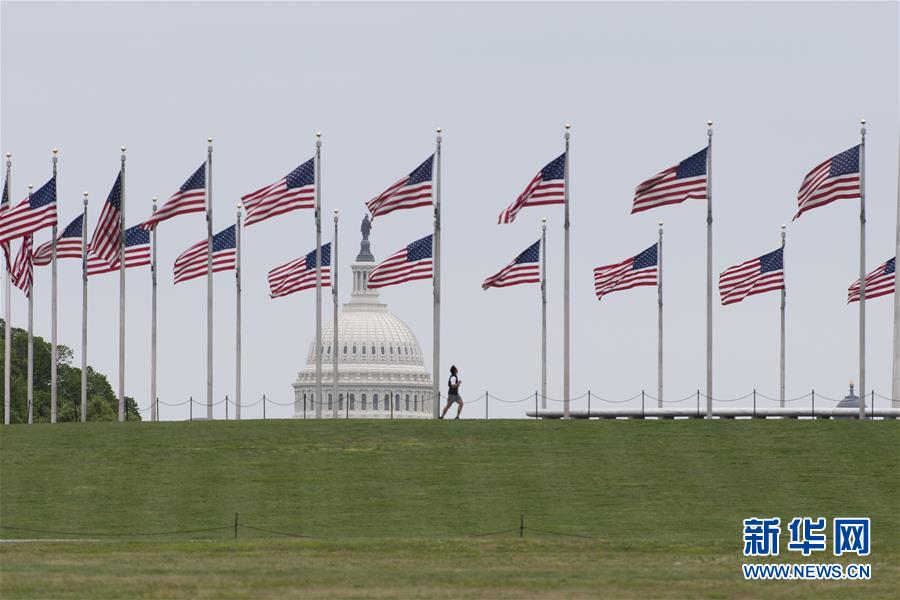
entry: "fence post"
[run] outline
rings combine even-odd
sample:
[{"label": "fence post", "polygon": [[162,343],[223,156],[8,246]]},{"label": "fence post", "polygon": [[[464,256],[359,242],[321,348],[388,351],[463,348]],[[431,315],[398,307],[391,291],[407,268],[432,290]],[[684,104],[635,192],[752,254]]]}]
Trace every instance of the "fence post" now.
[{"label": "fence post", "polygon": [[234,526],[234,539],[237,539],[238,537],[239,517],[237,512],[235,513]]},{"label": "fence post", "polygon": [[875,397],[874,390],[871,390],[871,399],[870,418],[874,420],[874,401]]},{"label": "fence post", "polygon": [[756,413],[757,415],[756,406],[756,390],[754,387],[753,392],[753,419],[756,419]]},{"label": "fence post", "polygon": [[700,415],[700,395],[699,388],[696,393],[697,412],[697,416],[699,419]]},{"label": "fence post", "polygon": [[489,416],[488,407],[489,395],[487,390],[485,393],[485,420],[488,420]]},{"label": "fence post", "polygon": [[193,403],[192,396],[189,396],[189,420],[192,421],[192,413]]},{"label": "fence post", "polygon": [[391,412],[390,414],[390,418],[392,419],[395,417],[393,416],[394,410],[394,396],[392,392],[389,393],[390,407]]},{"label": "fence post", "polygon": [[811,392],[812,412],[812,418],[815,419],[815,393],[814,388]]},{"label": "fence post", "polygon": [[155,399],[156,408],[157,422],[159,419],[159,400],[157,396]]},{"label": "fence post", "polygon": [[345,400],[345,419],[349,420],[349,396],[350,398],[349,391],[346,395]]},{"label": "fence post", "polygon": [[645,392],[642,388],[641,397],[641,406],[642,410],[641,415],[642,419],[645,418]]},{"label": "fence post", "polygon": [[520,512],[520,526],[519,530],[520,534],[520,538],[524,537],[524,512]]},{"label": "fence post", "polygon": [[229,401],[228,396],[226,393],[225,400],[225,419],[227,422],[228,418],[228,405]]},{"label": "fence post", "polygon": [[538,393],[539,392],[535,391],[535,417],[537,420],[538,416]]},{"label": "fence post", "polygon": [[306,419],[307,417],[307,406],[306,402],[307,402],[305,395],[304,394],[303,403],[303,418]]},{"label": "fence post", "polygon": [[591,416],[591,392],[589,388],[588,393],[588,408],[587,419],[589,420]]},{"label": "fence post", "polygon": [[267,419],[266,418],[266,396],[267,395],[263,394],[262,402],[263,406],[263,420]]}]

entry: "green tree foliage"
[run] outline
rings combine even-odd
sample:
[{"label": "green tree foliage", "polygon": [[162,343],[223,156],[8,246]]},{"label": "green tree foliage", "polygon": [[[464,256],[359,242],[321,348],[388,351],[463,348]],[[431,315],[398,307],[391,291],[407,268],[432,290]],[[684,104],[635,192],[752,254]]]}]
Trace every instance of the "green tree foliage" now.
[{"label": "green tree foliage", "polygon": [[[57,350],[58,376],[58,422],[80,421],[81,369],[72,366],[73,352],[68,346],[58,345]],[[11,336],[11,423],[27,423],[27,330],[12,328]],[[50,422],[51,344],[42,338],[34,336],[34,422]],[[118,413],[118,399],[105,375],[88,366],[87,394],[88,398],[88,421],[116,421]],[[126,419],[131,420],[141,420],[134,398],[126,397]],[[0,356],[5,352],[5,322],[0,318]],[[4,399],[5,390],[0,382],[0,399]]]}]

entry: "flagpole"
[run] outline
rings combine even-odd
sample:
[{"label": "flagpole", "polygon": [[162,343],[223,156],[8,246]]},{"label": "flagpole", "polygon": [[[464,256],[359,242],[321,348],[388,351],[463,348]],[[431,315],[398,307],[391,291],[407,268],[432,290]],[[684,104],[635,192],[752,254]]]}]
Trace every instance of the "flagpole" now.
[{"label": "flagpole", "polygon": [[659,220],[658,227],[658,232],[659,236],[657,252],[658,284],[658,376],[657,394],[658,408],[663,408],[663,222]]},{"label": "flagpole", "polygon": [[212,138],[208,137],[208,148],[206,182],[207,222],[208,237],[207,248],[207,419],[212,420],[213,416],[213,280],[212,257],[213,229],[212,184]]},{"label": "flagpole", "polygon": [[121,146],[121,162],[120,173],[121,179],[120,192],[120,214],[119,268],[119,281],[120,285],[119,304],[119,393],[118,420],[123,423],[126,419],[126,409],[124,392],[125,384],[125,267],[124,244],[126,195],[125,190],[125,178],[126,146]]},{"label": "flagpole", "polygon": [[[11,423],[11,400],[10,396],[11,392],[11,293],[11,273],[9,269],[6,270],[4,290],[5,316],[4,381],[4,421],[7,426]],[[11,179],[11,153],[6,153],[6,182],[8,194],[11,196],[12,192]]]},{"label": "flagpole", "polygon": [[900,271],[896,267],[897,258],[900,257],[900,137],[898,137],[898,178],[896,223],[895,260],[895,279],[893,331],[892,389],[892,408],[900,408]]},{"label": "flagpole", "polygon": [[707,121],[708,128],[707,169],[707,286],[706,345],[707,370],[706,377],[706,418],[712,419],[713,374],[713,346],[712,329],[713,325],[712,312],[712,278],[712,226],[713,222],[712,209],[712,149],[713,121]]},{"label": "flagpole", "polygon": [[570,133],[571,125],[567,123],[565,127],[565,161],[564,170],[565,174],[564,189],[564,306],[564,375],[563,380],[564,418],[570,418],[570,196]]},{"label": "flagpole", "polygon": [[439,417],[440,403],[439,381],[440,365],[440,324],[441,260],[441,167],[442,127],[437,127],[436,132],[436,145],[434,175],[435,181],[434,208],[433,222],[434,226],[433,241],[433,378],[432,402],[434,419]]},{"label": "flagpole", "polygon": [[242,371],[241,350],[241,333],[242,329],[241,322],[241,218],[241,204],[237,203],[236,231],[236,336],[235,397],[235,420],[241,420],[241,377]]},{"label": "flagpole", "polygon": [[865,137],[866,131],[864,118],[860,120],[861,128],[861,141],[859,154],[860,180],[860,288],[859,315],[859,419],[865,419],[865,399],[866,395],[865,378],[865,310],[866,292],[865,269],[866,216],[865,211]]},{"label": "flagpole", "polygon": [[[32,272],[32,281],[29,288],[28,297],[28,322],[27,345],[27,418],[28,425],[33,423],[33,359],[34,355],[33,350],[33,289],[34,285]],[[34,186],[29,183],[28,187],[29,205],[31,202],[32,191]],[[22,244],[32,241],[27,236],[22,238]]]},{"label": "flagpole", "polygon": [[[785,277],[785,282],[781,290],[780,319],[780,407],[785,408],[786,370],[785,365],[786,363],[785,354],[786,342],[785,344],[786,326],[785,318],[786,300],[786,275]],[[781,225],[782,270],[786,274],[784,252],[786,241],[786,225]]]},{"label": "flagpole", "polygon": [[[57,301],[58,297],[57,280],[57,239],[58,227],[55,223],[52,227],[51,252],[51,331],[51,410],[50,423],[56,423],[58,415],[58,400],[57,396],[58,378],[57,357],[58,353],[57,336]],[[52,159],[53,179],[57,177],[57,167],[58,149],[54,148],[52,152]]]},{"label": "flagpole", "polygon": [[547,376],[547,297],[546,293],[547,285],[546,258],[546,218],[542,218],[541,259],[541,293],[542,315],[541,344],[541,391],[542,397],[541,408],[546,410]]},{"label": "flagpole", "polygon": [[[321,403],[323,398],[322,373],[322,329],[321,260],[321,133],[316,131],[316,147],[314,167],[315,173],[315,215],[316,237],[316,341],[315,400]],[[334,398],[332,417],[337,419],[337,398]],[[333,352],[337,353],[336,346]]]},{"label": "flagpole", "polygon": [[[157,386],[157,249],[156,226],[151,231],[151,327],[151,358],[150,362],[151,378],[150,384],[151,388],[150,398],[151,400],[151,421],[154,422],[158,421],[158,417],[157,394],[156,390]],[[157,209],[157,197],[152,197],[152,210],[155,215]]]},{"label": "flagpole", "polygon": [[87,385],[88,381],[87,364],[87,324],[88,306],[87,267],[88,255],[87,226],[88,220],[87,214],[88,206],[88,192],[84,190],[83,195],[82,240],[82,319],[81,352],[81,422],[87,422]]},{"label": "flagpole", "polygon": [[339,217],[338,213],[338,209],[334,209],[334,230],[330,261],[331,267],[333,304],[333,346],[332,359],[333,381],[333,393],[335,400],[338,396],[338,340],[339,336],[338,331],[338,312],[339,308],[338,287],[338,221]]}]

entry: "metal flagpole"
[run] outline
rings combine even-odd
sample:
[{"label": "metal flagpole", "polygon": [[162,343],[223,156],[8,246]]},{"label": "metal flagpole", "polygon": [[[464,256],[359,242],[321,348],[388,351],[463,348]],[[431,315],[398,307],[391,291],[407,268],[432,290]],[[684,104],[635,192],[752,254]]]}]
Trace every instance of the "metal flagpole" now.
[{"label": "metal flagpole", "polygon": [[208,136],[208,148],[206,182],[207,226],[208,233],[207,256],[207,376],[207,419],[211,420],[213,416],[213,280],[212,257],[213,228],[212,179],[212,138]]},{"label": "metal flagpole", "polygon": [[[322,322],[321,307],[322,303],[321,288],[321,167],[321,133],[316,131],[316,149],[314,166],[315,174],[315,216],[316,238],[316,343],[315,400],[321,402],[323,397],[322,376]],[[335,397],[332,417],[337,418],[337,406]],[[337,347],[332,350],[337,354]]]},{"label": "metal flagpole", "polygon": [[434,419],[439,417],[440,404],[439,385],[440,361],[440,322],[441,260],[441,165],[442,135],[442,128],[438,127],[436,131],[436,145],[434,175],[435,183],[433,225],[434,223],[433,244],[433,382],[432,398]]},{"label": "metal flagpole", "polygon": [[898,177],[896,225],[895,274],[894,310],[893,327],[893,350],[892,373],[892,408],[900,408],[900,270],[896,269],[897,257],[900,257],[900,136],[898,136]]},{"label": "metal flagpole", "polygon": [[[4,291],[5,317],[4,380],[4,424],[9,425],[11,421],[11,346],[11,272],[6,268]],[[11,176],[11,153],[6,153],[6,182],[8,193],[12,195]]]},{"label": "metal flagpole", "polygon": [[334,209],[334,231],[331,252],[331,258],[330,262],[331,266],[333,307],[333,350],[332,354],[333,386],[333,394],[335,400],[338,396],[338,340],[339,336],[338,331],[338,313],[339,309],[338,286],[338,219],[338,209]]},{"label": "metal flagpole", "polygon": [[[151,421],[158,421],[157,389],[157,237],[156,226],[151,231],[151,349]],[[157,199],[154,195],[152,207],[153,214],[157,211]]]},{"label": "metal flagpole", "polygon": [[126,419],[126,411],[124,391],[125,383],[125,267],[124,244],[126,195],[125,190],[125,178],[126,146],[121,146],[121,160],[120,175],[121,179],[120,192],[120,237],[118,257],[119,261],[119,281],[120,285],[119,312],[119,392],[118,420],[123,423]]},{"label": "metal flagpole", "polygon": [[[785,365],[785,328],[786,288],[786,279],[781,291],[780,318],[780,407],[784,409],[785,405],[786,372]],[[785,271],[784,256],[784,252],[786,240],[786,226],[782,224],[781,229],[782,266],[783,272]]]},{"label": "metal flagpole", "polygon": [[88,251],[87,231],[88,225],[87,208],[88,210],[88,193],[86,190],[83,194],[82,247],[82,313],[81,358],[81,422],[87,422],[87,386],[88,382],[87,363],[87,326],[88,304],[88,282],[87,273]]},{"label": "metal flagpole", "polygon": [[[58,353],[57,336],[58,325],[57,316],[58,293],[57,284],[57,239],[58,227],[55,223],[52,227],[51,252],[51,408],[50,423],[56,423],[58,415],[58,399],[57,395],[58,385],[58,372],[57,357]],[[54,180],[57,175],[57,169],[58,149],[54,148],[52,152],[52,167]]]},{"label": "metal flagpole", "polygon": [[[31,287],[28,294],[28,322],[27,345],[27,420],[28,424],[33,424],[33,357],[34,359],[33,347],[33,274],[32,279]],[[28,188],[29,204],[31,200],[33,185],[29,183]],[[27,242],[31,243],[31,237],[26,237],[21,239],[23,244]]]},{"label": "metal flagpole", "polygon": [[547,378],[547,296],[546,247],[546,218],[542,218],[541,259],[541,290],[542,312],[541,349],[541,391],[542,397],[541,408],[546,410]]},{"label": "metal flagpole", "polygon": [[241,376],[242,372],[241,353],[241,269],[241,204],[237,203],[236,230],[236,268],[235,272],[236,282],[236,341],[235,390],[235,419],[240,421],[241,415]]},{"label": "metal flagpole", "polygon": [[712,127],[713,123],[710,119],[707,123],[708,127],[707,170],[707,282],[706,347],[707,368],[706,379],[706,418],[712,419],[713,378],[712,301],[713,294],[712,289],[713,282],[712,269],[712,226],[713,222],[712,211],[712,138],[713,132]]},{"label": "metal flagpole", "polygon": [[865,186],[865,137],[866,131],[864,118],[860,120],[861,128],[861,141],[859,153],[860,181],[860,288],[859,315],[859,419],[865,419],[865,397],[866,393],[865,380],[865,312],[866,291],[865,270],[866,243]]},{"label": "metal flagpole", "polygon": [[657,396],[658,408],[663,408],[663,222],[659,220],[658,227],[658,232],[659,236],[657,252],[658,282],[658,374]]},{"label": "metal flagpole", "polygon": [[567,123],[565,127],[564,204],[564,329],[564,373],[563,380],[564,418],[570,418],[570,230],[570,201],[571,197],[570,188],[570,133],[571,125]]}]

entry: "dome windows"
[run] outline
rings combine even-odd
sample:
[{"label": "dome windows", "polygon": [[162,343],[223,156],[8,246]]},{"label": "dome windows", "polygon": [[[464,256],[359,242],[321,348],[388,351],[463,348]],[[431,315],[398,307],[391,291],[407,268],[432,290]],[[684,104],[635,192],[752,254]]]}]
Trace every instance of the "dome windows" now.
[{"label": "dome windows", "polygon": [[348,351],[348,348],[345,344],[343,347],[343,355],[347,355]]},{"label": "dome windows", "polygon": [[357,347],[358,346],[354,345],[352,347],[352,354],[355,356],[357,353]]}]

